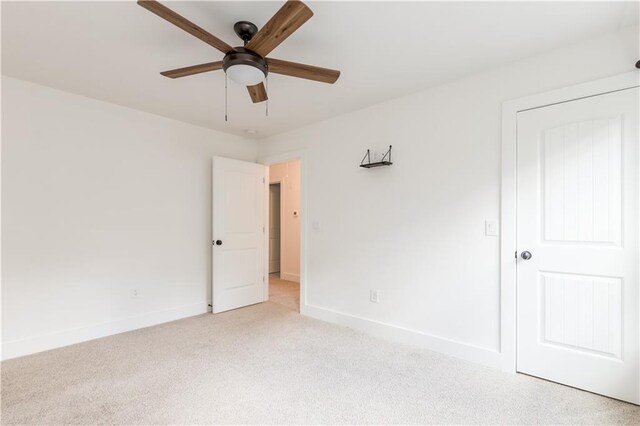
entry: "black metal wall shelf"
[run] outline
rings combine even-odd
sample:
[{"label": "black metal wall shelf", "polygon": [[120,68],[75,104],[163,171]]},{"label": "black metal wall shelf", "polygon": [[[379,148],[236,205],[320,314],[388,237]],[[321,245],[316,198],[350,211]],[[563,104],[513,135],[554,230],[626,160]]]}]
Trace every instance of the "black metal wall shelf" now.
[{"label": "black metal wall shelf", "polygon": [[379,162],[371,162],[370,154],[370,150],[368,148],[364,157],[361,162],[360,167],[367,168],[371,168],[383,166],[389,166],[393,164],[391,161],[391,152],[392,146],[390,145],[388,150]]}]

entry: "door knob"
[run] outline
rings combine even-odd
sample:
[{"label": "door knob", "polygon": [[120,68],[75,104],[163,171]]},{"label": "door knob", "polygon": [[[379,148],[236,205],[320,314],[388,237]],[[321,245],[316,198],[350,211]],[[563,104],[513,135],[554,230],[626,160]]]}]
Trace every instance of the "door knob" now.
[{"label": "door knob", "polygon": [[216,239],[215,244],[219,246],[222,245],[222,241],[221,240],[217,240]]},{"label": "door knob", "polygon": [[521,254],[521,258],[525,260],[528,260],[532,258],[532,254],[528,251],[523,251]]}]

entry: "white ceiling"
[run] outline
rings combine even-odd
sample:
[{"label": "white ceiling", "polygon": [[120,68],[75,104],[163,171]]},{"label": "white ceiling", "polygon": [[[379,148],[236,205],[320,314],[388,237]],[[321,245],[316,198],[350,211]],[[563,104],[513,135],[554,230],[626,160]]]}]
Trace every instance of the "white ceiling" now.
[{"label": "white ceiling", "polygon": [[[342,74],[335,86],[272,74],[269,78],[269,117],[265,117],[265,104],[252,104],[245,88],[229,82],[229,122],[224,122],[224,73],[219,71],[173,80],[160,76],[159,71],[222,59],[220,52],[142,8],[132,1],[122,2],[2,2],[2,72],[6,75],[246,137],[245,128],[258,130],[257,138],[266,137],[489,68],[637,23],[638,19],[638,2],[315,2],[307,2],[315,16],[268,56],[342,70]],[[163,3],[232,45],[242,45],[231,29],[237,20],[249,20],[261,27],[283,2],[167,2]]]}]

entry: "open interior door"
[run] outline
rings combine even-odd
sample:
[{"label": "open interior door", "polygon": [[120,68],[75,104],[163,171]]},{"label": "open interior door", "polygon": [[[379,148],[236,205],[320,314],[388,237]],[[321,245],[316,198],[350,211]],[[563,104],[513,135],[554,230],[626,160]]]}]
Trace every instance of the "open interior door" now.
[{"label": "open interior door", "polygon": [[265,200],[266,190],[264,165],[219,157],[213,157],[212,228],[213,232],[212,267],[212,300],[213,314],[262,302],[265,300],[264,234],[265,218]]}]

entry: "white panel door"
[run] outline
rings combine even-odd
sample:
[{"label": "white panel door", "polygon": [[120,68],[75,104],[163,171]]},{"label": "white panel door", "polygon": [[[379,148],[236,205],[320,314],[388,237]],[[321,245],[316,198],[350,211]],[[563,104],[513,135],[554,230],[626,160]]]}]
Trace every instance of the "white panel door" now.
[{"label": "white panel door", "polygon": [[634,403],[640,403],[639,316],[639,182],[638,87],[522,112],[517,116],[517,369],[521,372]]},{"label": "white panel door", "polygon": [[264,281],[265,277],[264,256],[265,182],[265,169],[264,165],[218,157],[213,158],[213,192],[212,201],[213,225],[212,298],[213,312],[217,313],[257,303],[264,301]]}]

